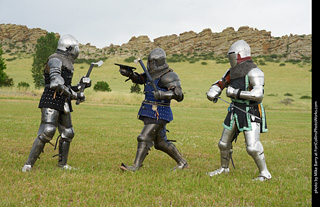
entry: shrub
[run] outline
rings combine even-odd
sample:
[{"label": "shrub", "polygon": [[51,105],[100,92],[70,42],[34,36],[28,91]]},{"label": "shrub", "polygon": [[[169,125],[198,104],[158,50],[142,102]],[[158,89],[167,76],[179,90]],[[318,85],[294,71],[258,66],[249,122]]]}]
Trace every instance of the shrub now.
[{"label": "shrub", "polygon": [[131,63],[135,61],[133,60],[137,59],[133,56],[131,56],[129,57],[124,59],[124,62]]},{"label": "shrub", "polygon": [[305,96],[301,96],[300,99],[312,99],[312,97],[307,95],[303,95]]},{"label": "shrub", "polygon": [[94,86],[94,91],[103,91],[110,92],[112,91],[111,88],[110,88],[108,83],[104,81],[98,81]]},{"label": "shrub", "polygon": [[266,65],[266,63],[262,60],[260,60],[258,61],[259,65]]},{"label": "shrub", "polygon": [[295,100],[288,98],[284,98],[286,99],[281,100],[280,104],[281,103],[285,105],[290,105],[293,103],[291,102]]},{"label": "shrub", "polygon": [[131,86],[130,91],[130,93],[137,93],[137,94],[141,93],[141,89],[139,84],[135,84],[135,83]]},{"label": "shrub", "polygon": [[24,81],[20,82],[19,82],[17,87],[20,89],[23,88],[28,89],[30,87],[29,83],[23,82]]}]

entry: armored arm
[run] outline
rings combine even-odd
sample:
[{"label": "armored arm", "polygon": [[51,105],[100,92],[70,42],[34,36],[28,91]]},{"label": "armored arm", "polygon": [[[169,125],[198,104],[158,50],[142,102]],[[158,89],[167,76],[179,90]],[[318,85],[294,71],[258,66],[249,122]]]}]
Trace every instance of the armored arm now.
[{"label": "armored arm", "polygon": [[155,98],[158,99],[165,99],[169,100],[174,99],[178,101],[179,102],[183,100],[184,96],[183,91],[182,93],[181,83],[178,75],[174,72],[169,72],[162,76],[160,82],[169,90],[167,91],[159,91],[155,93],[154,94]]},{"label": "armored arm", "polygon": [[145,84],[146,82],[146,77],[145,73],[137,74],[139,73],[133,72],[129,77],[132,81],[133,83],[140,84]]},{"label": "armored arm", "polygon": [[137,74],[139,73],[133,71],[132,69],[128,68],[122,68],[120,67],[119,71],[121,74],[122,75],[129,78],[130,79],[126,79],[128,80],[131,79],[133,83],[142,84],[146,83],[146,78],[144,73],[140,74]]},{"label": "armored arm", "polygon": [[51,58],[48,62],[47,64],[49,69],[50,85],[50,89],[55,90],[56,90],[59,92],[60,92],[64,89],[63,88],[65,82],[61,75],[62,65],[62,61],[57,58]]},{"label": "armored arm", "polygon": [[214,83],[211,87],[207,93],[207,97],[210,101],[217,102],[217,97],[219,97],[223,89],[229,85],[230,81],[230,70],[229,68],[222,78]]},{"label": "armored arm", "polygon": [[83,99],[84,97],[84,95],[79,93],[78,94],[70,88],[68,87],[64,84],[65,82],[61,75],[62,67],[62,61],[57,58],[52,58],[48,61],[47,65],[49,70],[50,84],[50,89],[54,90],[59,93],[63,94],[69,97],[73,100],[81,98]]},{"label": "armored arm", "polygon": [[231,87],[228,87],[227,92],[227,96],[230,97],[245,99],[258,102],[261,102],[264,96],[264,73],[258,68],[253,68],[248,74],[249,81],[251,89],[252,90],[244,91],[243,91],[239,89],[235,89]]}]

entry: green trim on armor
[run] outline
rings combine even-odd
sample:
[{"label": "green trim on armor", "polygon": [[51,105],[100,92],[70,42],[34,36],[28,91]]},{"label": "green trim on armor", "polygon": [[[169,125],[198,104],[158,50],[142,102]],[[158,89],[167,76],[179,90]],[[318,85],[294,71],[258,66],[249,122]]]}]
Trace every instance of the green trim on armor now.
[{"label": "green trim on armor", "polygon": [[266,127],[266,123],[265,110],[262,103],[260,103],[262,115],[261,114],[262,118],[261,116],[262,122],[262,132],[268,132],[268,129]]},{"label": "green trim on armor", "polygon": [[[246,127],[240,128],[239,125],[238,118],[237,114],[233,114],[232,119],[230,122],[230,126],[228,126],[223,123],[223,127],[229,130],[231,130],[233,125],[234,119],[236,122],[237,127],[240,132],[245,131],[251,131],[252,129],[251,124],[251,120],[250,115],[247,114],[248,127]],[[248,111],[249,107],[246,107],[246,111]]]}]

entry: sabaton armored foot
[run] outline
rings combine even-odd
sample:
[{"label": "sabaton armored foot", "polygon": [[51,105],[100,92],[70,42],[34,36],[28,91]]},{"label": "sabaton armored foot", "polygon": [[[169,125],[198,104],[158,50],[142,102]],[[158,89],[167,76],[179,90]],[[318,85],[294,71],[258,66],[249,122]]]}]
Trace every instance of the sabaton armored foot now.
[{"label": "sabaton armored foot", "polygon": [[216,170],[211,172],[210,172],[205,173],[211,177],[222,174],[223,173],[228,174],[229,172],[229,168],[224,168],[222,167]]},{"label": "sabaton armored foot", "polygon": [[135,172],[139,170],[139,168],[134,166],[135,165],[130,166],[123,163],[121,163],[120,169],[124,171],[126,171]]},{"label": "sabaton armored foot", "polygon": [[64,170],[77,170],[77,168],[71,167],[71,166],[67,164],[65,165],[58,165],[58,167]]},{"label": "sabaton armored foot", "polygon": [[188,164],[186,162],[184,163],[182,162],[180,163],[176,166],[173,168],[173,171],[181,170],[187,168],[188,168]]},{"label": "sabaton armored foot", "polygon": [[22,167],[22,172],[24,172],[31,171],[32,167],[31,165],[25,164],[23,168]]}]

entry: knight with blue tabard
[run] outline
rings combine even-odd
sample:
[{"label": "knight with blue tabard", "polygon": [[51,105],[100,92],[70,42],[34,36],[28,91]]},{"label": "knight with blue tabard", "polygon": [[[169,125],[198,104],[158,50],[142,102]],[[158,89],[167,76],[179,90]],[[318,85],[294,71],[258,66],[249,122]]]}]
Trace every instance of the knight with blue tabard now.
[{"label": "knight with blue tabard", "polygon": [[[142,103],[138,115],[139,119],[144,122],[144,126],[137,138],[138,143],[136,155],[133,165],[130,166],[122,163],[120,169],[127,171],[135,171],[139,170],[151,147],[154,145],[155,149],[165,152],[167,154],[176,161],[177,165],[174,169],[183,169],[188,166],[187,161],[182,156],[174,144],[167,140],[166,131],[166,125],[174,119],[170,105],[172,98],[179,102],[183,100],[184,95],[183,94],[179,77],[169,66],[166,62],[166,55],[163,49],[157,48],[150,52],[147,65],[148,71],[152,79],[153,83],[147,78],[146,73],[139,74],[133,71],[132,69],[120,66],[120,73],[124,76],[129,77],[133,83],[141,84],[145,84],[145,91],[144,89],[145,98]],[[154,82],[155,88],[153,85]]]}]

